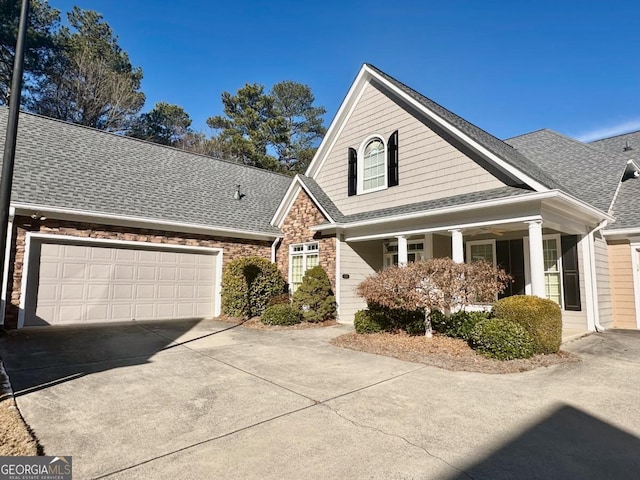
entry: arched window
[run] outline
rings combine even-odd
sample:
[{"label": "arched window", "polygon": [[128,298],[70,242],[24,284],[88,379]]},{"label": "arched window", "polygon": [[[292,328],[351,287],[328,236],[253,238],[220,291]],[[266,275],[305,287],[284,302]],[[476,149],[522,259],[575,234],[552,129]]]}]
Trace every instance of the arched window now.
[{"label": "arched window", "polygon": [[365,146],[363,152],[362,189],[364,191],[372,190],[386,187],[386,158],[385,145],[381,138],[375,137],[368,142]]}]

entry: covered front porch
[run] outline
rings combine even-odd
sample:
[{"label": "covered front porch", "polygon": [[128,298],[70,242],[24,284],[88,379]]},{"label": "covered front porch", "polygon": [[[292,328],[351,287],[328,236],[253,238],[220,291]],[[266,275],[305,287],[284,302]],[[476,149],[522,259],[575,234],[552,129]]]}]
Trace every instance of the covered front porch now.
[{"label": "covered front porch", "polygon": [[560,305],[563,315],[563,338],[573,337],[602,328],[602,322],[607,321],[608,310],[608,266],[598,258],[599,250],[595,235],[602,221],[597,215],[587,218],[561,208],[554,202],[548,201],[531,204],[517,203],[476,209],[470,208],[447,214],[425,215],[425,219],[409,218],[350,226],[336,231],[339,254],[337,282],[340,321],[351,322],[356,311],[366,306],[363,300],[356,295],[355,289],[364,278],[391,265],[400,265],[423,259],[449,257],[458,262],[469,262],[482,259],[505,270],[513,279],[501,296],[528,294],[550,299]]}]

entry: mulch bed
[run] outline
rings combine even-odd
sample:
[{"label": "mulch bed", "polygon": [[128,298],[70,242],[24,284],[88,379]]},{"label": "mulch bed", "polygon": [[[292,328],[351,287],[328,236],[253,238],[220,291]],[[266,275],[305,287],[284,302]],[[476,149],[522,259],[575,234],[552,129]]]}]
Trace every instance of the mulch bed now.
[{"label": "mulch bed", "polygon": [[369,353],[388,356],[411,362],[420,363],[455,371],[465,371],[496,374],[515,373],[531,370],[542,367],[572,363],[580,361],[578,357],[570,353],[561,351],[557,354],[543,355],[537,355],[528,359],[523,359],[503,361],[487,358],[475,352],[464,340],[452,338],[436,334],[430,338],[422,336],[411,336],[404,333],[395,333],[359,334],[352,332],[333,339],[331,343],[336,346]]},{"label": "mulch bed", "polygon": [[283,330],[298,330],[327,327],[337,325],[336,320],[326,320],[328,321],[314,323],[310,322],[302,322],[298,324],[290,326],[268,325],[262,323],[259,317],[254,317],[243,322],[242,320],[235,317],[220,316],[214,319],[222,322],[240,324],[245,327],[258,330],[272,330],[276,331]]}]

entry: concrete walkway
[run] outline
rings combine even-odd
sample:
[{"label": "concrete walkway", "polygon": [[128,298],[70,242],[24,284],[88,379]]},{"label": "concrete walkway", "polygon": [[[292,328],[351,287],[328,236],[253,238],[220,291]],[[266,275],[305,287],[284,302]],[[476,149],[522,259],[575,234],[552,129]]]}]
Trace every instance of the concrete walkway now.
[{"label": "concrete walkway", "polygon": [[346,326],[286,332],[257,331],[212,321],[135,324],[78,328],[47,328],[22,332],[0,339],[0,354],[7,366],[21,411],[43,444],[47,455],[73,455],[74,478],[163,479],[253,478],[294,479],[364,478],[369,479],[507,479],[636,478],[640,463],[640,332],[612,331],[573,341],[564,348],[580,355],[582,362],[518,374],[494,375],[450,371],[334,347],[327,340],[349,330]]}]

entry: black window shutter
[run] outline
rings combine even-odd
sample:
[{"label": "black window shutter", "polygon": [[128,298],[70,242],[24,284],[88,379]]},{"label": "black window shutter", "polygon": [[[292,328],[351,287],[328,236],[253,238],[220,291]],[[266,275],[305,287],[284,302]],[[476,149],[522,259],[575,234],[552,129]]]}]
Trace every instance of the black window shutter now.
[{"label": "black window shutter", "polygon": [[577,311],[581,311],[580,286],[579,281],[578,258],[577,246],[578,236],[561,236],[562,261],[564,298],[564,304],[565,310]]},{"label": "black window shutter", "polygon": [[357,153],[355,149],[349,147],[348,154],[348,196],[356,195],[357,191]]},{"label": "black window shutter", "polygon": [[399,182],[398,161],[398,132],[397,130],[389,137],[387,147],[387,173],[388,187],[396,186]]}]

